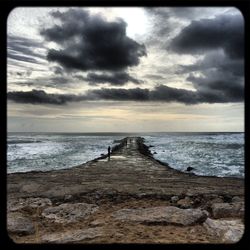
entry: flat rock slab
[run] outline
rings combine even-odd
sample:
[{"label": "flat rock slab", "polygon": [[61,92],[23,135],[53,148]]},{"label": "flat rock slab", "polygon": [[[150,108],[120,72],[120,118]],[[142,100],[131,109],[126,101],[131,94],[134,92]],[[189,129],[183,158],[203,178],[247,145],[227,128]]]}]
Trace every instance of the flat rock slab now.
[{"label": "flat rock slab", "polygon": [[233,203],[214,203],[211,208],[212,208],[212,214],[214,218],[219,218],[236,217],[243,217],[244,215],[244,202],[235,202]]},{"label": "flat rock slab", "polygon": [[235,243],[239,241],[243,235],[244,231],[244,226],[240,219],[230,220],[215,220],[208,218],[207,219],[203,224],[210,234],[221,238],[222,242],[227,243]]},{"label": "flat rock slab", "polygon": [[29,198],[23,199],[25,198],[21,198],[17,200],[10,199],[12,200],[8,200],[7,207],[8,211],[12,212],[21,210],[27,208],[35,209],[40,208],[44,208],[52,205],[52,203],[50,199],[46,198]]},{"label": "flat rock slab", "polygon": [[58,206],[50,207],[43,210],[42,215],[44,217],[48,219],[50,219],[57,223],[69,223],[76,222],[82,219],[86,218],[91,214],[98,210],[98,206],[97,206],[93,204],[81,203],[72,203],[74,204],[69,203],[65,203]]},{"label": "flat rock slab", "polygon": [[96,228],[82,229],[72,231],[57,233],[51,233],[47,235],[42,236],[41,241],[41,243],[76,243],[85,240],[93,239],[97,237],[99,237],[103,235],[103,232],[101,227],[94,227]]},{"label": "flat rock slab", "polygon": [[7,229],[9,233],[19,234],[24,235],[28,235],[33,234],[35,233],[35,229],[33,224],[31,220],[22,214],[18,212],[9,212],[7,216]]},{"label": "flat rock slab", "polygon": [[117,220],[137,222],[141,223],[150,224],[170,224],[186,226],[204,222],[207,218],[208,212],[203,210],[197,209],[182,209],[175,207],[171,206],[163,207],[156,207],[137,209],[122,209],[117,211],[112,214],[112,217]]}]

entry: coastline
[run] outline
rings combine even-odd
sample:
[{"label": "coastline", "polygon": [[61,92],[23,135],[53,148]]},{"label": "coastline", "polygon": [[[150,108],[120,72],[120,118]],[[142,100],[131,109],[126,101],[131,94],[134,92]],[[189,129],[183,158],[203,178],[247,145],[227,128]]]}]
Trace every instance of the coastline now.
[{"label": "coastline", "polygon": [[[104,155],[78,166],[68,169],[40,172],[13,173],[7,175],[8,205],[8,216],[17,212],[26,218],[30,216],[32,224],[38,225],[39,230],[25,236],[10,231],[10,237],[17,242],[47,242],[43,237],[52,230],[64,232],[68,235],[75,230],[86,230],[98,228],[103,232],[92,238],[79,238],[75,242],[88,243],[105,243],[120,242],[134,243],[149,242],[153,243],[160,242],[166,243],[191,242],[222,242],[222,236],[211,236],[204,227],[205,220],[186,226],[181,226],[171,222],[158,222],[154,226],[136,221],[117,221],[113,219],[115,212],[124,209],[140,209],[154,207],[174,207],[182,210],[193,209],[199,209],[208,213],[205,217],[209,219],[214,219],[214,204],[224,204],[224,211],[227,218],[243,221],[244,215],[244,180],[231,177],[200,176],[173,169],[167,165],[155,159],[141,137],[125,137],[113,149],[110,160]],[[52,217],[56,218],[56,213],[47,217],[43,215],[44,209],[64,205],[80,204],[78,203],[90,204],[98,206],[98,211],[69,225],[71,229],[67,231],[62,224],[54,223]],[[40,203],[44,205],[32,207],[32,199],[40,199]],[[165,233],[171,228],[174,233],[170,235]],[[160,232],[157,237],[156,230],[157,226]],[[234,204],[229,208],[225,208],[228,204]],[[126,229],[130,233],[125,236]],[[195,231],[190,235],[189,230]],[[54,239],[60,237],[55,234]],[[50,200],[46,204],[45,199]],[[110,218],[109,222],[104,218]],[[116,230],[120,232],[117,236]],[[178,234],[183,235],[177,238]],[[200,231],[202,236],[198,236]],[[108,237],[113,233],[113,237]]]}]

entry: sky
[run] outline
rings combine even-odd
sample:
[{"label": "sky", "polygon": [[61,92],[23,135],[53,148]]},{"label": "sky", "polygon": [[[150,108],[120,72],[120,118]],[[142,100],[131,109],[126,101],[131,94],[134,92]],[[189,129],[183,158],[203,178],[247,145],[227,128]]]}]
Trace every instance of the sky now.
[{"label": "sky", "polygon": [[239,10],[233,7],[170,7],[147,8],[123,7],[62,8],[21,7],[13,9],[7,21],[7,126],[9,132],[179,132],[229,131],[240,132],[244,131],[244,19]]}]

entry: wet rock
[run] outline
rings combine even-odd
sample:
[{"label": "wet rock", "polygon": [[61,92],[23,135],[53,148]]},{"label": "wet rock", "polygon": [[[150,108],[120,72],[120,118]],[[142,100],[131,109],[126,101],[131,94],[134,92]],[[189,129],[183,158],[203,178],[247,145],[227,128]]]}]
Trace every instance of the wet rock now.
[{"label": "wet rock", "polygon": [[112,217],[117,220],[138,222],[145,224],[166,224],[185,225],[183,226],[192,225],[197,223],[201,223],[205,221],[207,217],[207,212],[199,209],[181,209],[176,207],[170,206],[162,207],[156,207],[136,209],[122,209],[117,211],[112,214]]},{"label": "wet rock", "polygon": [[233,220],[215,220],[208,218],[207,219],[203,224],[204,226],[210,234],[218,237],[221,238],[222,242],[227,243],[235,243],[239,241],[243,235],[244,231],[244,226],[241,221],[237,219]]},{"label": "wet rock", "polygon": [[187,172],[194,170],[194,168],[192,167],[187,167],[186,171],[189,171]]},{"label": "wet rock", "polygon": [[171,202],[174,203],[176,203],[179,199],[179,197],[177,196],[172,196],[171,198]]},{"label": "wet rock", "polygon": [[98,206],[97,206],[93,204],[82,203],[78,203],[70,204],[71,203],[66,203],[58,206],[46,208],[42,213],[42,216],[48,219],[50,219],[56,222],[57,223],[70,223],[75,222],[87,217],[91,214],[98,210]]},{"label": "wet rock", "polygon": [[11,212],[7,214],[7,228],[8,232],[16,234],[27,235],[33,234],[35,233],[35,229],[33,224],[31,220],[22,214],[18,212]]},{"label": "wet rock", "polygon": [[219,218],[236,217],[243,217],[244,215],[244,203],[242,202],[236,202],[234,203],[216,203],[212,205],[212,214],[214,218]]},{"label": "wet rock", "polygon": [[41,241],[43,243],[76,243],[85,240],[93,239],[97,237],[99,237],[103,235],[102,228],[100,227],[95,227],[97,228],[81,229],[73,231],[64,232],[58,233],[52,233],[42,236]]},{"label": "wet rock", "polygon": [[193,204],[193,202],[188,196],[183,199],[180,199],[177,203],[178,206],[182,208],[191,208]]},{"label": "wet rock", "polygon": [[52,205],[52,203],[50,199],[46,198],[29,198],[23,199],[25,198],[21,198],[17,200],[8,200],[8,204],[7,207],[8,211],[12,212],[17,211],[28,208],[32,209],[41,208],[41,209]]}]

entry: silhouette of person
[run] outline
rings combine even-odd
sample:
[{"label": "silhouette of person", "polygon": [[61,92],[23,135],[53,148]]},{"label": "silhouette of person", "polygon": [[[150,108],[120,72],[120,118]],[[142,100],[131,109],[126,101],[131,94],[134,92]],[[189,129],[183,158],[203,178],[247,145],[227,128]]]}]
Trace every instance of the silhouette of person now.
[{"label": "silhouette of person", "polygon": [[108,150],[108,160],[110,160],[110,153],[111,149],[109,145]]}]

